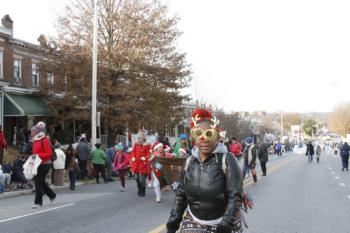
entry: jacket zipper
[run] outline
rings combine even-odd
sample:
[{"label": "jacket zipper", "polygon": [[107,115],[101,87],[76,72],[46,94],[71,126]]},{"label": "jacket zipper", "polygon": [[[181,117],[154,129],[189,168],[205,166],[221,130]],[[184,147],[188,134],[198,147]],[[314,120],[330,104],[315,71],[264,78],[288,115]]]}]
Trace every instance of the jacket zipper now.
[{"label": "jacket zipper", "polygon": [[199,161],[200,163],[200,169],[198,169],[198,189],[199,199],[201,200],[200,203],[200,208],[201,218],[204,219],[203,217],[204,217],[203,213],[202,204],[204,201],[202,200],[201,193],[201,187],[200,183],[201,177],[201,173],[203,169],[203,166],[201,161]]}]

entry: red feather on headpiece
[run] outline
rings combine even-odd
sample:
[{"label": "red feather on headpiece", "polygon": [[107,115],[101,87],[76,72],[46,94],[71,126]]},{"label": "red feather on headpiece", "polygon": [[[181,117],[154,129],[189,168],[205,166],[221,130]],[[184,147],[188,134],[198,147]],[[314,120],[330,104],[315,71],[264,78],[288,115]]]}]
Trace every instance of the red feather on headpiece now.
[{"label": "red feather on headpiece", "polygon": [[[200,121],[206,120],[210,121],[212,118],[212,113],[209,111],[205,109],[200,108],[193,110],[192,116],[194,119],[197,115],[198,116],[200,120],[196,123],[202,122]],[[191,128],[194,127],[194,124],[191,120],[191,124],[190,126]]]}]

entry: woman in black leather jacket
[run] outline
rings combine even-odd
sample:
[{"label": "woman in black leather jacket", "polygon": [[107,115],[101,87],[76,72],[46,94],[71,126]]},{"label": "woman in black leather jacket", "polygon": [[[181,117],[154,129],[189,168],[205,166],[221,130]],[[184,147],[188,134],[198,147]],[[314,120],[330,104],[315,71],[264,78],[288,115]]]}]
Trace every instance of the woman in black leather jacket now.
[{"label": "woman in black leather jacket", "polygon": [[[202,109],[196,109],[192,115],[191,133],[196,142],[198,149],[187,161],[177,189],[174,204],[167,225],[167,233],[174,233],[178,230],[182,220],[182,225],[180,233],[231,233],[242,232],[240,211],[242,202],[242,194],[243,186],[241,170],[232,154],[226,154],[224,149],[218,142],[218,122],[209,111]],[[183,214],[187,208],[187,210],[183,220]]]}]

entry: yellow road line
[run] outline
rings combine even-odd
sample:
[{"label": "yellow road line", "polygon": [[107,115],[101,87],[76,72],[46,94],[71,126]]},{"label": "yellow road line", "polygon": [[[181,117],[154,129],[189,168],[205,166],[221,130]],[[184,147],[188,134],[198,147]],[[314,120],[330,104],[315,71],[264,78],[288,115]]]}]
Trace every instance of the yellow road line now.
[{"label": "yellow road line", "polygon": [[159,233],[164,230],[166,229],[166,225],[164,224],[161,225],[154,229],[148,232],[151,233]]},{"label": "yellow road line", "polygon": [[[269,174],[281,168],[290,162],[295,160],[302,156],[294,156],[296,157],[289,158],[284,161],[279,163],[279,164],[274,165],[267,170],[268,175]],[[147,233],[160,233],[165,230],[166,230],[166,225],[164,224],[162,224]],[[244,188],[248,187],[249,185],[253,184],[253,179],[252,178],[244,180],[243,187]],[[260,171],[259,175],[263,174]]]}]

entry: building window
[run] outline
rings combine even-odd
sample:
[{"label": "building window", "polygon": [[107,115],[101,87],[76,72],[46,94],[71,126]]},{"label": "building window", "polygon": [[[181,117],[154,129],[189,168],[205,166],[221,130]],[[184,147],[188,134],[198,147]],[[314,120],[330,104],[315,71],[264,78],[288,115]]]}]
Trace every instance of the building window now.
[{"label": "building window", "polygon": [[47,79],[48,85],[53,85],[54,83],[54,74],[52,73],[48,73],[47,75]]},{"label": "building window", "polygon": [[32,64],[32,86],[35,87],[39,86],[39,75],[38,70],[36,64]]},{"label": "building window", "polygon": [[4,78],[3,73],[3,51],[0,51],[0,79],[3,79]]},{"label": "building window", "polygon": [[14,76],[15,82],[20,84],[22,81],[21,66],[21,60],[19,59],[14,59]]}]

